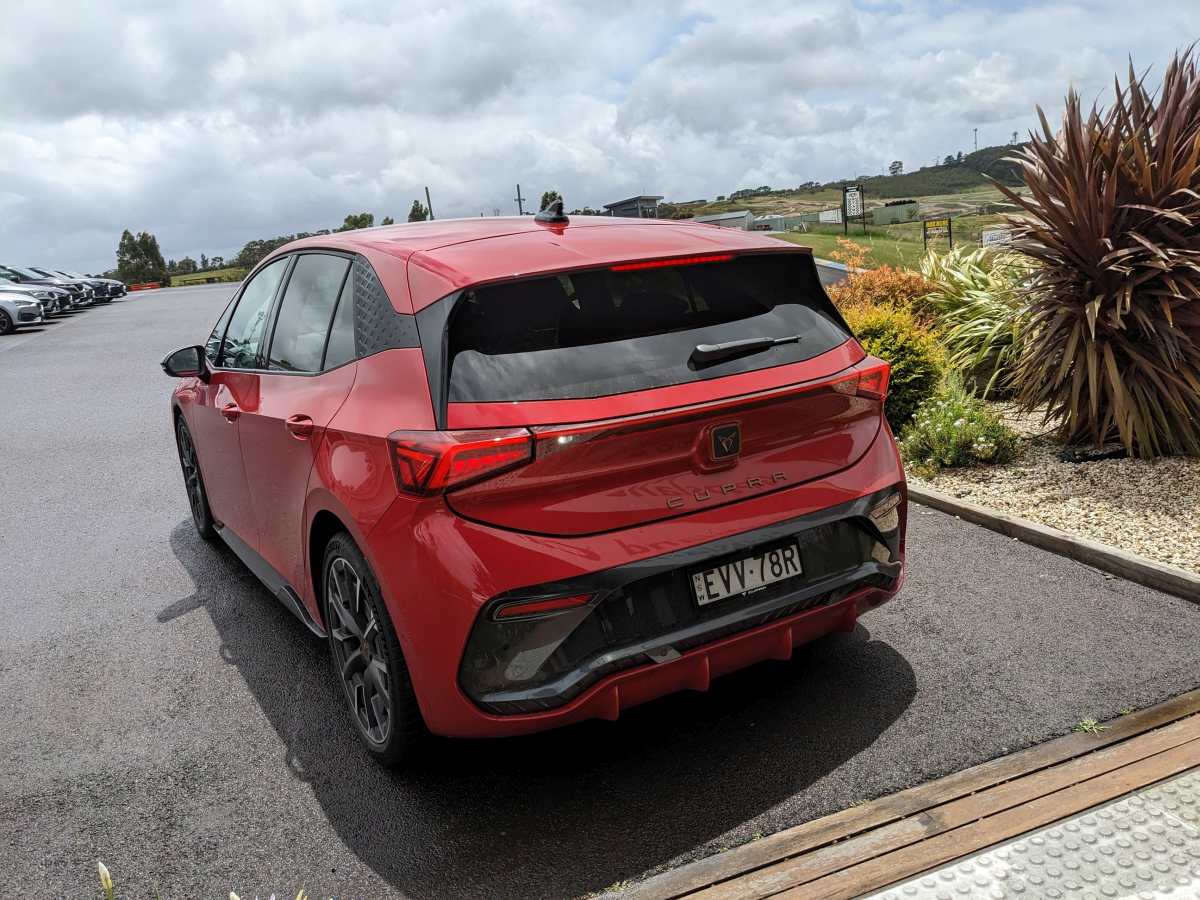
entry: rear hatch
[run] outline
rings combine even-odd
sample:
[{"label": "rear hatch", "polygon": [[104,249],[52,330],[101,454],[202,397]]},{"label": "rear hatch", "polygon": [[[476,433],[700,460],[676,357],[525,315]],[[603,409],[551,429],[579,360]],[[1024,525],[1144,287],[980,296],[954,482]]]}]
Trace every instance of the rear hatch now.
[{"label": "rear hatch", "polygon": [[[737,502],[833,473],[854,463],[867,450],[880,428],[886,365],[866,359],[821,287],[810,255],[796,251],[647,261],[501,283],[462,291],[439,302],[443,309],[423,312],[420,322],[434,396],[443,399],[439,419],[468,443],[498,433],[508,455],[503,470],[446,493],[446,502],[459,515],[488,524],[532,533],[567,536],[605,532]],[[429,340],[439,325],[444,341]]]}]

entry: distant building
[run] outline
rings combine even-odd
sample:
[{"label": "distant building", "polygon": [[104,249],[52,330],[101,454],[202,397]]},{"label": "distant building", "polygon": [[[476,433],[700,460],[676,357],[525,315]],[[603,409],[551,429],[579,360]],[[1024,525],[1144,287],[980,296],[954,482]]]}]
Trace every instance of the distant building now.
[{"label": "distant building", "polygon": [[607,215],[620,217],[643,218],[656,218],[658,211],[658,201],[662,200],[664,196],[642,195],[603,205]]},{"label": "distant building", "polygon": [[799,229],[806,220],[802,215],[796,215],[771,214],[755,217],[753,224],[753,230],[774,231],[789,231]]},{"label": "distant building", "polygon": [[754,217],[752,212],[748,210],[743,210],[703,216],[697,216],[692,220],[698,223],[705,223],[724,227],[750,231],[754,226]]}]

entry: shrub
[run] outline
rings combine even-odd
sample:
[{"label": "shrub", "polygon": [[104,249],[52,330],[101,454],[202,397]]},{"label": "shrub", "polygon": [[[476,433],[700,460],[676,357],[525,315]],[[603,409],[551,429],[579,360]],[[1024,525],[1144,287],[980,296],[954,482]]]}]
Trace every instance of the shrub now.
[{"label": "shrub", "polygon": [[1079,95],[1070,90],[1058,137],[1039,108],[1042,132],[1012,159],[1021,166],[1029,197],[997,185],[1021,211],[1011,221],[1015,231],[1013,246],[1042,264],[1032,280],[1028,343],[1013,374],[1019,402],[1030,410],[1046,405],[1048,418],[1068,442],[1089,442],[1097,446],[1117,437],[1131,454],[1146,457],[1175,452],[1200,454],[1200,152],[1200,80],[1191,50],[1171,60],[1156,96],[1148,93],[1130,65],[1127,84],[1116,83],[1113,107],[1083,114]]},{"label": "shrub", "polygon": [[984,402],[966,391],[960,382],[951,382],[934,398],[921,407],[901,442],[901,453],[907,465],[918,473],[935,471],[940,468],[1005,463],[1014,459],[1019,446],[1019,438]]},{"label": "shrub", "polygon": [[1029,260],[1016,254],[982,249],[959,248],[944,254],[928,253],[922,263],[922,274],[932,285],[925,302],[935,314],[950,366],[959,372],[969,385],[986,396],[995,389],[1006,392],[1010,386],[1012,370],[1019,357],[1021,337],[1026,320],[1026,289],[1034,270]]},{"label": "shrub", "polygon": [[884,307],[864,307],[845,310],[846,319],[866,351],[890,363],[891,377],[885,411],[893,430],[898,433],[907,425],[920,405],[934,394],[944,372],[944,357],[938,342],[907,310]]},{"label": "shrub", "polygon": [[828,294],[838,308],[844,313],[850,309],[885,308],[906,310],[912,312],[922,324],[929,324],[931,318],[925,298],[935,288],[924,276],[918,273],[888,266],[883,266],[876,269],[857,272],[828,289]]}]

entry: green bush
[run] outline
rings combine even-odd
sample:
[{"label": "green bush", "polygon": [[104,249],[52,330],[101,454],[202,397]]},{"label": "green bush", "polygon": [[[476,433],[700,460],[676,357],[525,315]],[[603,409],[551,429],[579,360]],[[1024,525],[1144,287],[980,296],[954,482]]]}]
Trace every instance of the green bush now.
[{"label": "green bush", "polygon": [[922,262],[922,274],[933,286],[924,301],[932,311],[946,348],[950,367],[960,373],[970,387],[981,391],[983,396],[994,390],[1008,392],[1012,372],[1020,353],[1023,331],[1027,318],[1027,287],[1035,269],[1031,261],[1016,254],[980,248],[959,248],[944,254],[929,253]]},{"label": "green bush", "polygon": [[907,309],[862,307],[846,309],[844,313],[846,320],[867,352],[888,362],[891,366],[891,376],[885,412],[893,431],[900,433],[911,420],[919,407],[935,394],[944,372],[944,355],[935,338],[915,320]]},{"label": "green bush", "polygon": [[1014,458],[1019,447],[1019,439],[1016,433],[1002,422],[995,412],[985,403],[965,390],[959,382],[948,383],[936,397],[922,406],[901,442],[901,453],[907,465],[916,473],[936,471],[941,468],[1006,463]]}]

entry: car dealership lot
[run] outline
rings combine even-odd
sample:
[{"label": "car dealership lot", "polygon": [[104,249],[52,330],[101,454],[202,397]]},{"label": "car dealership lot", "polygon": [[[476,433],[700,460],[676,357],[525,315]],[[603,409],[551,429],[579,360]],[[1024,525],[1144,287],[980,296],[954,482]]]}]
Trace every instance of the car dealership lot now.
[{"label": "car dealership lot", "polygon": [[79,896],[93,891],[96,859],[102,858],[129,895],[291,894],[302,886],[324,896],[560,896],[594,891],[1065,732],[1083,717],[1102,719],[1196,687],[1200,609],[916,506],[910,514],[908,586],[899,600],[866,617],[858,631],[817,642],[786,663],[766,664],[716,682],[709,694],[683,694],[630,711],[620,720],[508,741],[438,743],[431,762],[403,775],[386,774],[359,751],[322,643],[314,639],[231,555],[200,542],[192,528],[173,444],[161,357],[176,346],[202,341],[233,287],[223,285],[136,294],[88,316],[50,326],[35,340],[0,345],[0,591],[7,614],[0,655],[0,893]]}]

